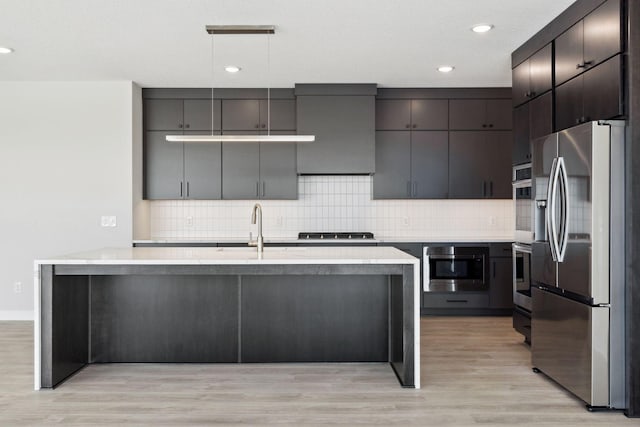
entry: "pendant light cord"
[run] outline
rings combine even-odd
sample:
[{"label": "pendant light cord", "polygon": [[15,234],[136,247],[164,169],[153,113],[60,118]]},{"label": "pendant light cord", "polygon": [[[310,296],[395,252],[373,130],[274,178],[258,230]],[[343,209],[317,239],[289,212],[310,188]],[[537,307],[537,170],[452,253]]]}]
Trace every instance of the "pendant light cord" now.
[{"label": "pendant light cord", "polygon": [[270,94],[270,88],[271,84],[270,79],[270,35],[268,32],[267,37],[267,135],[270,135],[270,109],[271,105]]},{"label": "pendant light cord", "polygon": [[215,70],[213,59],[214,57],[214,51],[215,53],[213,38],[214,40],[213,34],[211,34],[211,135],[213,135],[214,124],[213,121],[214,117],[213,108],[213,88],[215,80],[213,77],[213,74]]}]

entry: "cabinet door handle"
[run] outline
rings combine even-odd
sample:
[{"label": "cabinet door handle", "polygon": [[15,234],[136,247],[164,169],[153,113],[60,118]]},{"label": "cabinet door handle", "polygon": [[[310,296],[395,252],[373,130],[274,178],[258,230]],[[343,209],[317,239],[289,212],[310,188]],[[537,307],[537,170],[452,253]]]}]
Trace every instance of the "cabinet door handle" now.
[{"label": "cabinet door handle", "polygon": [[186,196],[189,197],[190,195],[190,184],[188,181],[186,184]]},{"label": "cabinet door handle", "polygon": [[183,197],[183,183],[181,180],[180,185],[180,197]]},{"label": "cabinet door handle", "polygon": [[183,128],[183,124],[181,123],[179,123],[178,126],[181,130]]},{"label": "cabinet door handle", "polygon": [[267,125],[263,124],[262,123],[261,128],[265,129],[263,128],[266,128],[266,126]]},{"label": "cabinet door handle", "polygon": [[489,195],[492,197],[494,195],[493,190],[493,181],[490,181],[489,186]]},{"label": "cabinet door handle", "polygon": [[489,124],[488,126],[489,128],[493,128],[494,125],[493,124]]},{"label": "cabinet door handle", "polygon": [[263,181],[262,184],[262,197],[264,197],[266,192],[266,181]]},{"label": "cabinet door handle", "polygon": [[413,124],[412,127],[412,128],[416,129],[414,128],[417,128],[417,124]]},{"label": "cabinet door handle", "polygon": [[259,197],[259,184],[260,184],[258,180],[256,183],[256,191],[255,193],[256,197]]},{"label": "cabinet door handle", "polygon": [[468,301],[469,300],[459,299],[447,299],[446,302],[453,303],[467,303]]},{"label": "cabinet door handle", "polygon": [[413,186],[413,196],[416,197],[417,197],[417,189],[418,185],[417,181],[414,181]]},{"label": "cabinet door handle", "polygon": [[405,128],[406,127],[408,129],[412,128],[411,127],[411,125],[410,124],[406,124]]},{"label": "cabinet door handle", "polygon": [[190,128],[190,126],[191,125],[187,124],[186,123],[185,128]]},{"label": "cabinet door handle", "polygon": [[260,127],[260,125],[259,124],[255,124],[254,128],[255,127],[257,129],[261,128]]},{"label": "cabinet door handle", "polygon": [[482,124],[482,127],[485,128],[488,126],[486,124]]},{"label": "cabinet door handle", "polygon": [[486,197],[487,193],[486,195],[486,181],[483,181],[483,197]]}]

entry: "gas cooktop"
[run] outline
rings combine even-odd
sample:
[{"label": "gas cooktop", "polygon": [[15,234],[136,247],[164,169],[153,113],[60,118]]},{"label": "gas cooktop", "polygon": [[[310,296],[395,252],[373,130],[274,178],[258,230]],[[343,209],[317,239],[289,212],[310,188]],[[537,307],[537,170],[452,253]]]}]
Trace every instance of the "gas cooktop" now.
[{"label": "gas cooktop", "polygon": [[366,239],[370,240],[374,238],[373,233],[369,232],[302,232],[298,234],[298,239],[318,239],[322,240],[327,239],[343,239],[362,240]]}]

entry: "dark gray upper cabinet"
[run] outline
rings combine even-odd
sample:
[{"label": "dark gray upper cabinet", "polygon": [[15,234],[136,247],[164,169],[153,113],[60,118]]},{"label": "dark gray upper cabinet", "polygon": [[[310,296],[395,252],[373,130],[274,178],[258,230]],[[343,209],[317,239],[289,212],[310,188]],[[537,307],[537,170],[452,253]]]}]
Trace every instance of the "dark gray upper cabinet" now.
[{"label": "dark gray upper cabinet", "polygon": [[489,132],[467,131],[451,131],[449,137],[449,197],[454,199],[505,198],[511,198],[511,157],[512,135],[510,131],[493,131]]},{"label": "dark gray upper cabinet", "polygon": [[426,199],[440,199],[448,197],[448,179],[449,159],[448,132],[444,131],[413,131],[411,138],[411,172],[413,180],[412,187],[412,197]]},{"label": "dark gray upper cabinet", "polygon": [[513,149],[513,164],[516,165],[531,162],[531,140],[547,135],[553,132],[553,99],[552,92],[548,91],[543,95],[517,107],[514,109],[513,134],[514,138]]},{"label": "dark gray upper cabinet", "polygon": [[373,176],[373,199],[402,199],[411,197],[411,132],[403,131],[376,131],[376,148],[375,152],[376,160],[376,172]]},{"label": "dark gray upper cabinet", "polygon": [[376,130],[444,130],[448,129],[448,100],[444,99],[404,99],[402,100],[378,100],[376,103]]},{"label": "dark gray upper cabinet", "polygon": [[261,180],[260,199],[298,199],[298,184],[296,166],[296,143],[262,143],[260,146],[260,176]]},{"label": "dark gray upper cabinet", "polygon": [[452,130],[510,130],[512,127],[512,101],[509,99],[451,99],[449,102],[449,128]]},{"label": "dark gray upper cabinet", "polygon": [[183,152],[184,148],[182,143],[168,143],[165,138],[168,133],[161,131],[145,131],[144,146],[145,159],[144,166],[144,195],[145,199],[182,199],[184,194],[183,171]]},{"label": "dark gray upper cabinet", "polygon": [[266,130],[269,128],[274,131],[296,131],[296,101],[292,99],[271,99],[270,101],[263,99],[259,102],[260,116],[260,126],[261,130]]},{"label": "dark gray upper cabinet", "polygon": [[561,130],[587,121],[609,119],[622,115],[623,111],[621,54],[616,56],[563,84],[556,88],[556,130]]},{"label": "dark gray upper cabinet", "polygon": [[260,131],[260,111],[259,100],[255,99],[226,99],[222,101],[223,116],[222,129],[225,131]]},{"label": "dark gray upper cabinet", "polygon": [[[145,199],[221,199],[221,150],[220,143],[179,143],[166,141],[166,135],[172,133],[165,131],[146,131],[145,136],[145,148],[144,179]],[[185,134],[197,134],[203,132],[185,132]]]},{"label": "dark gray upper cabinet", "polygon": [[[297,199],[296,143],[234,143],[223,143],[222,152],[223,173],[222,178],[222,199]],[[248,132],[230,131],[224,134],[235,134]],[[291,134],[294,132],[276,132],[280,133]],[[249,134],[259,134],[255,130]]]},{"label": "dark gray upper cabinet", "polygon": [[144,102],[144,128],[149,131],[164,130],[182,130],[184,126],[183,113],[183,99],[146,99]]},{"label": "dark gray upper cabinet", "polygon": [[297,133],[315,135],[315,141],[311,143],[299,143],[297,150],[297,165],[299,174],[369,174],[375,172],[375,95],[377,90],[375,85],[296,85],[297,105]]},{"label": "dark gray upper cabinet", "polygon": [[[184,143],[184,174],[183,197],[187,199],[200,199],[213,200],[221,198],[221,184],[222,176],[221,172],[222,168],[221,159],[221,143],[217,142],[208,142],[204,143]],[[190,135],[211,133],[203,131],[185,131],[185,134]]]},{"label": "dark gray upper cabinet", "polygon": [[[211,100],[201,99],[146,99],[144,102],[144,126],[145,130],[153,131],[158,130],[190,130],[203,131],[212,130]],[[213,130],[220,130],[221,119],[220,112],[220,100],[215,100],[213,104],[215,113]]]},{"label": "dark gray upper cabinet", "polygon": [[512,72],[513,105],[517,106],[544,93],[552,88],[552,45],[548,44],[525,61],[514,68]]},{"label": "dark gray upper cabinet", "polygon": [[444,131],[377,131],[376,136],[376,172],[373,177],[373,199],[395,199],[412,198],[435,199],[447,198],[448,188],[448,133]]},{"label": "dark gray upper cabinet", "polygon": [[266,131],[269,129],[276,131],[296,131],[296,121],[295,100],[289,99],[273,99],[269,100],[263,99],[226,99],[222,101],[223,116],[222,121],[222,127],[224,131]]},{"label": "dark gray upper cabinet", "polygon": [[[222,199],[258,199],[260,194],[260,147],[258,142],[244,142],[240,143],[234,142],[226,142],[222,144]],[[234,134],[231,132],[225,132],[225,134]]]},{"label": "dark gray upper cabinet", "polygon": [[558,37],[555,41],[555,84],[559,85],[586,70],[597,65],[603,61],[620,52],[622,48],[621,29],[621,13],[620,0],[609,0],[603,4],[574,25]]}]

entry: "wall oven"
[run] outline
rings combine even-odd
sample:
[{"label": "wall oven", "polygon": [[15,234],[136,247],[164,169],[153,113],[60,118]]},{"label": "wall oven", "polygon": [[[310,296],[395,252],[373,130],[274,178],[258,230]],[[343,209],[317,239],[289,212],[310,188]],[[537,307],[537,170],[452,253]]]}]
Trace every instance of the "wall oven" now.
[{"label": "wall oven", "polygon": [[423,291],[429,292],[485,291],[489,289],[487,274],[488,270],[488,247],[436,246],[424,246],[423,251]]},{"label": "wall oven", "polygon": [[530,312],[532,308],[531,293],[531,246],[525,244],[515,243],[512,245],[513,257],[513,299],[515,305],[524,308]]},{"label": "wall oven", "polygon": [[533,216],[534,210],[533,201],[531,171],[531,163],[513,167],[513,195],[515,214],[515,241],[525,243],[531,244],[533,240]]}]

